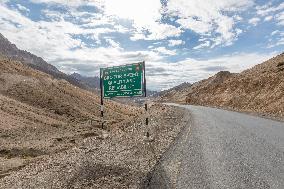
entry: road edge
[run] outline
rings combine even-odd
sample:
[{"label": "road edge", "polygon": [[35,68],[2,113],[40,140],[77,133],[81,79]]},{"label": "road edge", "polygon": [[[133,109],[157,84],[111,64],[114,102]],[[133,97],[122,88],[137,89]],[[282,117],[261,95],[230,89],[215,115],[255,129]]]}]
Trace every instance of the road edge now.
[{"label": "road edge", "polygon": [[[182,109],[183,109],[184,113],[183,117],[180,123],[183,124],[182,128],[176,137],[165,151],[152,169],[147,175],[142,182],[141,185],[140,189],[155,189],[162,188],[160,189],[174,188],[175,183],[171,183],[170,179],[167,175],[163,169],[163,165],[162,164],[165,160],[176,148],[178,143],[180,143],[189,132],[190,134],[190,126],[188,125],[192,125],[192,121],[193,121],[191,112],[187,109],[184,107],[177,106]],[[169,106],[174,106],[174,104],[166,104]]]}]

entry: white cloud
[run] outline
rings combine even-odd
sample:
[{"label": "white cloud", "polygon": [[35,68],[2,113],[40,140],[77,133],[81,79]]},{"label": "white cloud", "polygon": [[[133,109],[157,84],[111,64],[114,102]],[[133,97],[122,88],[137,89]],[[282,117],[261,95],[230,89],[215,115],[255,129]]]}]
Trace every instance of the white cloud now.
[{"label": "white cloud", "polygon": [[31,2],[36,3],[43,3],[51,5],[58,4],[66,6],[74,7],[85,6],[96,6],[100,7],[101,3],[99,1],[95,0],[69,0],[71,1],[67,0],[30,0]]},{"label": "white cloud", "polygon": [[0,5],[4,5],[10,0],[1,0],[0,3]]},{"label": "white cloud", "polygon": [[29,9],[24,6],[23,6],[20,4],[16,4],[16,5],[18,9],[18,10],[27,15],[30,11]]},{"label": "white cloud", "polygon": [[164,55],[176,55],[176,51],[175,50],[171,50],[167,49],[164,47],[159,47],[152,50],[155,52],[157,52]]},{"label": "white cloud", "polygon": [[135,32],[130,38],[130,40],[135,41],[139,40],[143,40],[147,38],[146,37],[144,33],[140,32]]},{"label": "white cloud", "polygon": [[276,30],[272,32],[271,35],[272,36],[280,32],[279,30]]},{"label": "white cloud", "polygon": [[[130,38],[133,40],[137,40],[141,39],[148,40],[154,40],[165,39],[168,37],[175,37],[180,35],[182,31],[180,29],[168,24],[161,23],[162,14],[161,13],[162,6],[160,0],[118,0],[74,0],[70,1],[62,0],[31,0],[35,3],[59,4],[61,5],[73,7],[86,6],[95,6],[100,9],[101,12],[103,12],[103,17],[112,17],[118,19],[131,21],[136,31],[133,31],[133,36]],[[98,25],[99,19],[91,24],[94,25]],[[129,30],[123,27],[124,31],[129,31]],[[150,32],[149,36],[147,32]]]},{"label": "white cloud", "polygon": [[[181,26],[182,28],[189,29],[199,34],[204,38],[212,40],[216,44],[212,44],[212,46],[220,45],[222,44],[226,46],[231,45],[233,41],[237,39],[238,35],[236,32],[236,28],[234,28],[235,22],[241,20],[241,18],[237,16],[233,17],[228,17],[226,13],[231,13],[240,12],[245,10],[253,5],[253,0],[222,0],[216,1],[212,0],[206,1],[194,0],[190,1],[186,0],[169,0],[168,5],[165,12],[171,16],[179,17],[177,21]],[[211,38],[212,35],[217,37]]]},{"label": "white cloud", "polygon": [[243,30],[242,30],[238,28],[236,30],[236,34],[239,35],[243,33]]},{"label": "white cloud", "polygon": [[219,38],[220,40],[220,42],[218,42],[214,45],[218,45],[222,43],[223,43],[227,46],[232,45],[233,41],[235,40],[238,35],[239,28],[234,31],[233,30],[234,20],[232,18],[224,16],[222,16],[221,18],[220,16],[219,22],[220,22],[216,30],[217,32],[221,34],[217,39]]},{"label": "white cloud", "polygon": [[284,45],[284,37],[277,39],[277,41],[268,45],[267,48],[271,48],[276,47],[282,45]]},{"label": "white cloud", "polygon": [[[284,12],[282,12],[276,15],[277,22],[278,20],[278,25],[284,26]],[[284,4],[284,3],[283,2],[283,4]]]},{"label": "white cloud", "polygon": [[269,21],[273,19],[274,16],[276,20],[278,25],[283,26],[284,26],[284,2],[283,2],[278,5],[272,6],[272,4],[270,3],[266,4],[266,5],[255,8],[257,9],[257,14],[262,17],[265,17],[264,21]]},{"label": "white cloud", "polygon": [[[144,31],[146,30],[142,31],[134,32],[130,38],[132,41],[143,40],[160,40],[165,39],[169,37],[179,37],[182,32],[182,30],[171,25],[165,24],[156,24],[152,26],[150,30]],[[151,31],[150,34],[145,34],[149,31]]]},{"label": "white cloud", "polygon": [[180,45],[184,44],[184,41],[180,40],[168,40],[169,46],[171,47]]},{"label": "white cloud", "polygon": [[241,16],[237,15],[233,16],[233,18],[237,21],[242,21],[243,19]]},{"label": "white cloud", "polygon": [[269,3],[265,5],[260,7],[257,7],[257,14],[261,16],[266,16],[278,11],[284,10],[284,3],[282,3],[276,6],[271,6],[271,4]]},{"label": "white cloud", "polygon": [[[117,30],[108,28],[93,28],[95,29],[86,30],[82,33],[89,34],[87,33],[91,34],[93,39],[97,41],[97,44],[101,44],[100,36],[103,34],[105,34],[117,32]],[[90,32],[87,32],[88,31]]]},{"label": "white cloud", "polygon": [[253,17],[255,18],[251,18],[248,22],[253,25],[255,26],[259,23],[260,19],[261,18]]},{"label": "white cloud", "polygon": [[182,32],[182,30],[171,25],[167,24],[159,24],[157,25],[152,27],[151,30],[151,34],[146,37],[145,39],[150,40],[157,40],[166,39],[168,37],[179,37]]},{"label": "white cloud", "polygon": [[141,59],[149,60],[150,59],[155,61],[161,59],[160,55],[154,52],[140,51],[136,51],[124,52],[117,42],[111,39],[105,39],[111,46],[106,48],[102,47],[92,49],[85,47],[85,44],[79,39],[74,39],[71,35],[91,35],[95,39],[99,39],[99,34],[116,31],[114,29],[102,28],[98,28],[84,29],[79,26],[63,20],[50,22],[44,21],[35,22],[25,17],[19,13],[9,9],[4,6],[0,6],[0,26],[1,24],[0,32],[10,40],[11,42],[16,44],[20,49],[24,49],[41,57],[57,66],[64,64],[72,64],[78,62],[95,62],[101,65],[109,63],[110,64],[121,62],[125,62],[137,60],[141,61]]},{"label": "white cloud", "polygon": [[135,25],[139,28],[146,28],[150,25],[154,24],[161,19],[160,8],[161,10],[161,5],[160,0],[142,0],[144,1],[138,0],[105,0],[104,3],[105,9],[104,7],[105,14],[110,15],[115,15],[120,18],[125,19],[133,20]]},{"label": "white cloud", "polygon": [[273,16],[266,16],[264,20],[265,21],[271,21],[273,18]]},{"label": "white cloud", "polygon": [[160,0],[119,0],[121,1],[113,0],[101,0],[102,4],[104,5],[102,10],[105,15],[114,16],[120,19],[125,19],[129,20],[133,22],[133,26],[136,31],[132,34],[131,40],[135,41],[136,40],[156,40],[165,39],[169,37],[175,37],[179,36],[182,32],[182,30],[171,25],[167,24],[161,23],[162,14],[161,13],[162,6]]},{"label": "white cloud", "polygon": [[270,43],[267,46],[267,48],[271,48],[276,47],[282,45],[284,45],[284,31],[283,31],[276,30],[271,33],[271,38],[269,40]]},{"label": "white cloud", "polygon": [[119,46],[121,45],[117,42],[116,42],[112,39],[107,39],[105,40],[109,43],[112,48],[116,48],[122,50],[124,50]]},{"label": "white cloud", "polygon": [[[119,0],[121,1],[113,0],[81,0],[68,1],[62,0],[32,0],[38,3],[59,4],[67,6],[75,6],[90,5],[97,6],[101,11],[103,18],[113,18],[131,21],[134,29],[130,30],[130,28],[123,28],[125,32],[130,32],[132,36],[129,38],[134,41],[139,40],[159,40],[166,39],[170,37],[179,37],[186,29],[190,29],[211,41],[212,47],[219,45],[227,46],[232,44],[238,37],[238,28],[235,28],[235,23],[243,19],[238,14],[231,17],[226,15],[233,13],[238,13],[245,10],[253,5],[253,0],[221,0],[217,1],[211,0],[205,2],[197,0],[188,1],[186,0],[169,0],[166,7],[162,5],[160,0]],[[171,17],[179,17],[176,21],[181,27],[179,28],[169,24],[162,23],[163,15]],[[93,26],[99,23],[99,18],[94,22],[86,24],[88,25],[92,24]]]},{"label": "white cloud", "polygon": [[[119,32],[125,33],[126,28],[115,23],[112,19],[105,17],[102,20],[102,15],[98,14],[94,15],[89,15],[91,20],[85,21],[83,25],[75,24],[70,21],[70,18],[76,18],[77,20],[81,17],[74,17],[78,12],[59,13],[55,11],[45,10],[42,13],[52,19],[49,21],[33,21],[14,10],[9,9],[5,4],[0,5],[0,32],[12,42],[16,44],[20,49],[24,49],[44,58],[49,61],[53,61],[61,53],[66,53],[74,48],[80,48],[85,45],[81,40],[73,37],[73,35],[82,35],[94,40],[96,44],[101,44],[101,35]],[[118,47],[112,42],[109,41],[113,47]],[[100,23],[94,26],[89,23],[95,23]],[[108,28],[107,24],[112,28]]]},{"label": "white cloud", "polygon": [[186,29],[190,29],[197,33],[201,34],[205,34],[211,31],[213,28],[212,24],[208,22],[204,22],[191,18],[181,18],[183,19],[178,19],[177,22],[178,23],[180,24],[182,28]]},{"label": "white cloud", "polygon": [[200,45],[194,47],[193,49],[198,50],[196,49],[201,49],[205,47],[209,47],[210,45],[210,41],[205,41],[205,42],[200,44]]},{"label": "white cloud", "polygon": [[177,85],[186,81],[191,83],[196,82],[214,75],[219,71],[226,70],[232,72],[240,72],[264,61],[276,55],[276,53],[267,54],[259,53],[238,53],[236,54],[230,54],[210,59],[200,60],[189,58],[185,60],[174,63],[166,63],[158,62],[150,63],[151,69],[155,68],[163,71],[152,73],[152,77],[149,79],[154,86],[158,86],[153,89],[166,89]]}]

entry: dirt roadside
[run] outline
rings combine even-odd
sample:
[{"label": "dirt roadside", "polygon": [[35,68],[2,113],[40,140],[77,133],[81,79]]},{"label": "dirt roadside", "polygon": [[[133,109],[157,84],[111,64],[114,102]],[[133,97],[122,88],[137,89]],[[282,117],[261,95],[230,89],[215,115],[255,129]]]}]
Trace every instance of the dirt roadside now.
[{"label": "dirt roadside", "polygon": [[182,109],[159,104],[154,104],[149,108],[150,122],[149,130],[150,132],[150,140],[147,140],[145,136],[147,129],[144,124],[145,120],[145,116],[138,116],[132,121],[123,122],[119,125],[110,129],[110,132],[98,130],[95,135],[87,137],[82,141],[77,143],[71,149],[50,155],[42,155],[35,158],[25,166],[11,171],[6,177],[4,174],[0,180],[0,188],[96,188],[140,188],[147,175],[154,167],[161,156],[171,144],[184,125],[183,118],[185,111]]}]

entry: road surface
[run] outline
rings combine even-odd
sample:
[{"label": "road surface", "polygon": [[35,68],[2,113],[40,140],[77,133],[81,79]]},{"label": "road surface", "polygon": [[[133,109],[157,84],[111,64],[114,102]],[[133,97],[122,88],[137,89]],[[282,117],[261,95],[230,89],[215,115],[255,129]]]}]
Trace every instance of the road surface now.
[{"label": "road surface", "polygon": [[204,188],[209,189],[229,188],[227,189],[250,189],[261,188],[284,189],[284,123],[245,114],[200,106],[184,106],[180,105],[188,110],[190,114],[190,120],[172,147],[167,151],[154,172],[149,176],[149,180],[147,188],[157,188],[200,189]]}]

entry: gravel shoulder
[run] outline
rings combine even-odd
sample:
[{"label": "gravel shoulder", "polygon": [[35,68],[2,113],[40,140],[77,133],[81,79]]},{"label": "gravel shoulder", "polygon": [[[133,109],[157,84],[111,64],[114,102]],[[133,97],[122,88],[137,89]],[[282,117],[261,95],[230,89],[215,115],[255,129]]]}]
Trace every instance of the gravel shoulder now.
[{"label": "gravel shoulder", "polygon": [[[48,155],[42,154],[36,157],[31,158],[25,166],[20,166],[10,170],[7,174],[3,174],[0,180],[0,188],[83,188],[141,188],[141,185],[147,178],[148,173],[152,170],[161,156],[171,144],[184,126],[183,118],[185,113],[184,109],[158,104],[152,104],[149,109],[150,123],[149,129],[145,128],[145,115],[138,115],[135,119],[118,124],[114,127],[110,127],[110,131],[103,131],[96,127],[92,135],[86,136],[83,140],[76,142],[72,148]],[[150,139],[146,139],[145,134],[149,130],[150,134]],[[1,157],[4,159],[9,159],[9,157]]]}]

